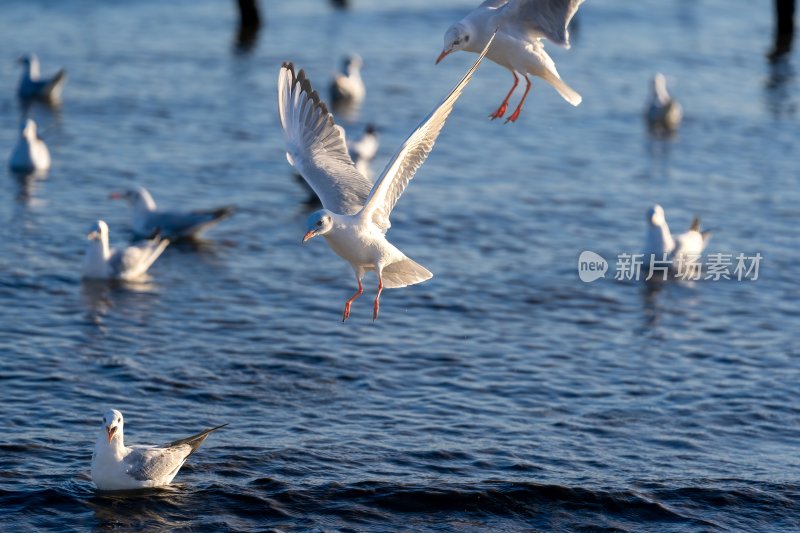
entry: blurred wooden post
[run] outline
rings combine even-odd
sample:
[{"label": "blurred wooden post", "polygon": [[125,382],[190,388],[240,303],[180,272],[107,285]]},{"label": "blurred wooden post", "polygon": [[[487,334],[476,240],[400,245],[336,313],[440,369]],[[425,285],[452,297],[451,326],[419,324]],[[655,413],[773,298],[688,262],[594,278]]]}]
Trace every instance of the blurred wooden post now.
[{"label": "blurred wooden post", "polygon": [[769,55],[770,60],[775,60],[791,51],[793,39],[794,31],[795,0],[775,0],[775,37],[774,46]]},{"label": "blurred wooden post", "polygon": [[240,16],[240,21],[237,36],[237,45],[240,50],[246,51],[253,47],[256,41],[258,32],[262,23],[257,4],[257,0],[237,0]]}]

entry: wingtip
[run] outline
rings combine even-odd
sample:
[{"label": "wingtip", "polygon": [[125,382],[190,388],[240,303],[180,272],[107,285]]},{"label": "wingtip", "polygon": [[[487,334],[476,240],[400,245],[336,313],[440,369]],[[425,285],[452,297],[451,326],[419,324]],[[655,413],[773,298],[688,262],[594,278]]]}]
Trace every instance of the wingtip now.
[{"label": "wingtip", "polygon": [[700,218],[697,216],[695,216],[690,227],[690,230],[695,231],[700,231],[701,225]]}]

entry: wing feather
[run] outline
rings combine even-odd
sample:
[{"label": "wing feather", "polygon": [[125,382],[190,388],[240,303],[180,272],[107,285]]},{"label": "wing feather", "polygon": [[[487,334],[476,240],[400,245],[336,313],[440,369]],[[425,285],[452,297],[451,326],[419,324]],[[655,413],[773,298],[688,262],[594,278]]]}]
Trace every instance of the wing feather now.
[{"label": "wing feather", "polygon": [[343,129],[334,123],[333,117],[312,87],[302,70],[296,75],[292,63],[284,63],[280,71],[278,83],[278,101],[279,115],[287,146],[287,158],[318,196],[326,209],[341,214],[354,214],[361,209],[372,187],[371,182],[357,171],[347,150]]},{"label": "wing feather", "polygon": [[139,481],[159,480],[172,475],[175,471],[181,467],[193,450],[188,443],[167,448],[155,447],[133,447],[131,451],[123,460],[127,467],[126,473],[131,477]]},{"label": "wing feather", "polygon": [[372,217],[373,222],[385,232],[390,226],[389,217],[392,210],[413,176],[429,155],[444,125],[456,102],[473,75],[494,40],[494,34],[474,64],[439,106],[430,113],[404,143],[388,164],[372,189],[362,212],[362,216]]},{"label": "wing feather", "polygon": [[570,48],[568,26],[583,0],[513,0],[502,7],[501,26],[504,32],[514,35],[528,41],[532,41],[545,37],[555,43],[566,48]]}]

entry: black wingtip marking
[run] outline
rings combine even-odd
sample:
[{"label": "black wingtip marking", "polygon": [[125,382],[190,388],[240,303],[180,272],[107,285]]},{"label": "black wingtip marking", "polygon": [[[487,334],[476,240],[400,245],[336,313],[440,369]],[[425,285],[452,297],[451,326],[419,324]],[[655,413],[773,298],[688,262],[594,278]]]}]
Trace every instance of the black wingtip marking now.
[{"label": "black wingtip marking", "polygon": [[695,216],[693,220],[690,229],[691,230],[700,232],[701,225],[699,217]]},{"label": "black wingtip marking", "polygon": [[313,88],[303,69],[296,73],[292,62],[284,61],[281,67],[289,70],[291,75],[291,85],[293,86],[299,82],[301,91],[307,94],[314,104],[314,105],[320,109],[323,114],[327,115],[331,124],[333,124],[333,118],[326,105],[321,99],[317,91],[313,89]]}]

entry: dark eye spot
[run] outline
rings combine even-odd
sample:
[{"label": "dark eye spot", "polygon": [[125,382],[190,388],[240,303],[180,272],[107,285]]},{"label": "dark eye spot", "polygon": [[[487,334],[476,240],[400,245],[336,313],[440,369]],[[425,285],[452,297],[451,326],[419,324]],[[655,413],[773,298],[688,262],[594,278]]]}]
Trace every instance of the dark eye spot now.
[{"label": "dark eye spot", "polygon": [[464,37],[464,41],[467,42],[468,42],[470,37],[468,36],[470,35],[468,35]]},{"label": "dark eye spot", "polygon": [[321,226],[323,222],[321,221],[323,220],[319,220],[317,223],[317,226]]}]

